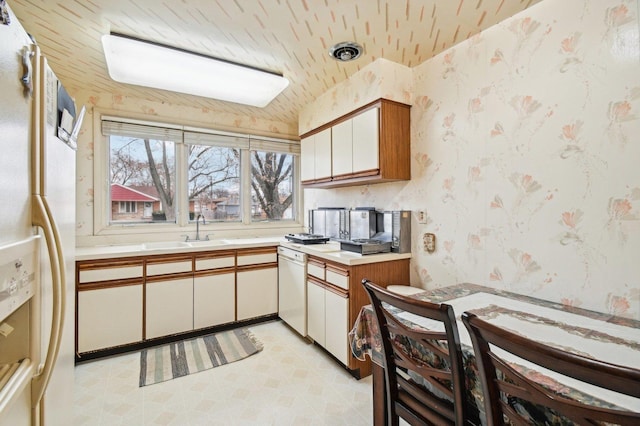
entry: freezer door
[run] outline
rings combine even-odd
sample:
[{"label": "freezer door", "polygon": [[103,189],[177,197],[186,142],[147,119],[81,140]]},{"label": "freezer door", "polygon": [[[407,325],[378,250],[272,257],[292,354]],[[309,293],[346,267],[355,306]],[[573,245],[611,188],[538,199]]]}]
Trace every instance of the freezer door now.
[{"label": "freezer door", "polygon": [[[58,80],[47,64],[46,58],[42,57],[40,67],[41,112],[39,145],[40,158],[38,160],[39,166],[41,196],[46,200],[51,218],[58,230],[60,250],[63,264],[64,308],[62,313],[63,325],[57,359],[44,395],[43,414],[44,423],[53,425],[73,423],[71,408],[73,403],[75,320],[75,208],[76,152],[56,136],[57,132],[58,115],[57,106]],[[53,285],[48,250],[42,252],[42,264],[41,331],[42,357],[46,357],[46,350],[50,344],[50,333],[52,321],[52,291]]]}]

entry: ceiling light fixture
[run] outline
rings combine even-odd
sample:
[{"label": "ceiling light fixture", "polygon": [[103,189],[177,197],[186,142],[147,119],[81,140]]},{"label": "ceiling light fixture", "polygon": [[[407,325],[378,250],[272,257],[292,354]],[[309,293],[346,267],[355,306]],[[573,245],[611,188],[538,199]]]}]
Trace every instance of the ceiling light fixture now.
[{"label": "ceiling light fixture", "polygon": [[119,82],[200,96],[264,108],[289,85],[289,81],[279,74],[183,50],[118,34],[113,33],[101,37],[110,78]]},{"label": "ceiling light fixture", "polygon": [[354,60],[361,56],[363,48],[358,44],[354,42],[342,42],[332,46],[329,50],[329,54],[335,59],[339,61],[345,62],[349,61]]}]

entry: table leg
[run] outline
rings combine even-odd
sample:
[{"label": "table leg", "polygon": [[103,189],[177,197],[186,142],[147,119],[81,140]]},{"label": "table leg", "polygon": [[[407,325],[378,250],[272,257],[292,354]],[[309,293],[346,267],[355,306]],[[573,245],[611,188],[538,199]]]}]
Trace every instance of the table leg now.
[{"label": "table leg", "polygon": [[382,426],[386,425],[387,413],[385,379],[384,368],[372,361],[373,389],[373,422],[374,426]]}]

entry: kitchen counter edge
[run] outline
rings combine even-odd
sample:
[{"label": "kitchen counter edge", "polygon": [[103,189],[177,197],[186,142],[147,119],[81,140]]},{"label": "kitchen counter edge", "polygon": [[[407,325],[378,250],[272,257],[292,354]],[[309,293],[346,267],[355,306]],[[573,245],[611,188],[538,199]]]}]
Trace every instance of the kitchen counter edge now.
[{"label": "kitchen counter edge", "polygon": [[[320,258],[349,266],[382,262],[412,258],[411,253],[384,253],[365,255],[339,250],[325,252],[312,245],[304,245],[292,243],[281,237],[263,237],[253,239],[249,238],[245,239],[229,240],[226,244],[198,245],[187,247],[181,247],[142,249],[143,244],[76,247],[75,260],[79,261],[158,255],[230,250],[259,247],[282,246]],[[329,247],[323,244],[322,249]],[[327,244],[339,244],[333,242]]]}]

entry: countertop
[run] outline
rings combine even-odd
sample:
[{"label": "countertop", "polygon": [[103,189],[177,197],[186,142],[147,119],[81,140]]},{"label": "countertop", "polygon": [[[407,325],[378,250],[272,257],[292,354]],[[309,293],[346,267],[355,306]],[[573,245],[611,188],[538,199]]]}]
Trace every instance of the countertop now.
[{"label": "countertop", "polygon": [[340,251],[340,244],[336,242],[329,242],[325,244],[305,245],[289,242],[283,237],[277,236],[275,237],[266,237],[231,239],[224,239],[205,241],[192,241],[188,242],[178,241],[158,242],[139,244],[115,245],[107,245],[87,247],[77,247],[75,255],[76,261],[168,254],[187,253],[220,250],[229,250],[258,247],[281,246],[296,250],[304,253],[349,266],[382,262],[411,258],[411,253],[400,254],[396,253],[387,253],[364,255],[346,251]]},{"label": "countertop", "polygon": [[76,261],[153,255],[166,254],[186,253],[217,250],[229,250],[245,248],[259,247],[278,246],[281,242],[285,241],[283,237],[257,237],[255,238],[223,239],[184,242],[180,241],[154,242],[139,244],[115,245],[106,245],[87,247],[76,247],[75,257]]},{"label": "countertop", "polygon": [[310,255],[350,266],[398,260],[411,258],[411,253],[384,253],[364,255],[347,251],[340,251],[340,243],[331,241],[325,244],[308,244],[306,245],[294,243],[287,241],[283,241],[279,245]]}]

